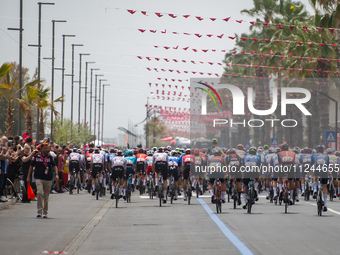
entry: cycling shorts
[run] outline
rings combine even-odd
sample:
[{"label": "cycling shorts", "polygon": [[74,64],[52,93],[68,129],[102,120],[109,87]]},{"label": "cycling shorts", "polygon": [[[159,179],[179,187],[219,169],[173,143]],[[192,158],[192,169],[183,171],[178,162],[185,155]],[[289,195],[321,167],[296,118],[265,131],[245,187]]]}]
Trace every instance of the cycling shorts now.
[{"label": "cycling shorts", "polygon": [[[207,178],[209,183],[212,184],[214,184],[215,178],[208,178],[210,177]],[[222,183],[226,182],[225,181],[225,179],[223,178],[219,178],[219,181]]]},{"label": "cycling shorts", "polygon": [[126,169],[126,174],[125,175],[126,179],[128,179],[130,174],[133,175],[135,174],[135,172],[134,168],[130,168],[130,167]]},{"label": "cycling shorts", "polygon": [[122,179],[124,175],[124,168],[120,166],[116,167],[113,167],[112,170],[111,179],[115,181],[118,178]]},{"label": "cycling shorts", "polygon": [[155,172],[157,173],[161,173],[163,177],[163,178],[168,176],[168,166],[167,162],[155,162]]},{"label": "cycling shorts", "polygon": [[71,161],[69,164],[69,168],[71,172],[74,168],[75,170],[75,172],[78,173],[80,171],[79,162],[75,161]]},{"label": "cycling shorts", "polygon": [[91,175],[93,179],[94,178],[95,180],[97,173],[99,173],[102,171],[103,165],[101,164],[93,164],[92,169]]},{"label": "cycling shorts", "polygon": [[150,174],[152,171],[152,166],[148,166],[147,169],[146,174],[149,175],[150,175]]},{"label": "cycling shorts", "polygon": [[168,172],[168,177],[171,177],[171,174],[174,178],[174,181],[178,181],[179,178],[178,173],[178,168],[176,167],[169,167]]}]

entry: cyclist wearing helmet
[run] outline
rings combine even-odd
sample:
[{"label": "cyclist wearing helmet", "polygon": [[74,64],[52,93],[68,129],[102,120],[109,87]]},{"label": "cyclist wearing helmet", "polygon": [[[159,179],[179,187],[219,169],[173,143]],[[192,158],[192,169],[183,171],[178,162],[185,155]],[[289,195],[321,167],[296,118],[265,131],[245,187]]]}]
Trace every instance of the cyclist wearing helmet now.
[{"label": "cyclist wearing helmet", "polygon": [[82,154],[82,150],[80,149],[78,149],[77,152],[78,153],[80,157],[80,161],[81,165],[80,170],[81,188],[81,191],[85,185],[85,181],[84,174],[86,167],[86,161],[85,156],[86,155]]},{"label": "cyclist wearing helmet", "polygon": [[146,189],[146,193],[148,193],[148,190],[150,182],[149,183],[150,179],[150,174],[152,170],[153,158],[153,152],[154,151],[150,150],[148,151],[147,152],[147,157],[145,158],[146,172],[146,178],[147,182]]},{"label": "cyclist wearing helmet", "polygon": [[194,167],[195,161],[195,156],[193,155],[192,154],[190,149],[186,149],[185,155],[182,158],[182,162],[181,162],[183,174],[183,190],[184,196],[183,200],[186,201],[187,199],[187,195],[186,191],[188,180],[190,177],[190,168],[193,167]]},{"label": "cyclist wearing helmet", "polygon": [[328,179],[328,172],[323,172],[322,169],[326,166],[328,170],[329,162],[329,156],[323,152],[324,150],[323,145],[319,145],[315,147],[316,152],[312,158],[312,163],[314,168],[315,180],[313,183],[313,192],[314,190],[313,198],[316,198],[317,192],[317,178],[320,177],[323,190],[323,197],[324,207],[323,211],[327,211],[327,203],[328,191],[327,187]]},{"label": "cyclist wearing helmet", "polygon": [[333,150],[332,148],[328,148],[327,150],[326,148],[326,153],[328,154],[329,158],[329,175],[331,175],[333,176],[334,190],[335,190],[334,194],[334,198],[336,198],[338,188],[337,177],[337,173],[336,168],[340,166],[336,165],[338,164],[338,159],[334,153],[333,155]]},{"label": "cyclist wearing helmet", "polygon": [[309,171],[312,165],[312,150],[307,147],[305,147],[302,154],[300,154],[300,171],[302,171],[301,186],[301,196],[304,196],[305,192],[305,175],[309,175]]},{"label": "cyclist wearing helmet", "polygon": [[74,169],[76,173],[75,182],[75,187],[77,187],[78,180],[79,176],[79,174],[81,167],[81,161],[80,154],[78,153],[76,148],[74,148],[72,153],[70,153],[69,158],[69,170],[70,174],[72,173],[73,169]]},{"label": "cyclist wearing helmet", "polygon": [[147,155],[145,154],[143,149],[141,147],[138,152],[139,152],[136,157],[137,159],[137,183],[139,183],[139,179],[141,178],[141,171],[144,177],[143,183],[144,187],[146,184],[146,180],[145,176],[146,172],[146,159]]},{"label": "cyclist wearing helmet", "polygon": [[156,172],[156,177],[155,181],[156,185],[155,191],[159,190],[158,189],[159,180],[160,174],[160,172],[162,176],[163,188],[163,203],[165,203],[167,202],[166,197],[167,199],[167,180],[166,182],[168,175],[168,154],[164,152],[163,148],[159,147],[158,152],[153,155],[153,172]]},{"label": "cyclist wearing helmet", "polygon": [[238,198],[238,205],[241,205],[241,200],[240,196],[242,187],[241,182],[242,178],[240,170],[241,167],[243,162],[241,157],[239,157],[234,148],[233,148],[229,150],[229,155],[225,158],[226,164],[230,169],[230,179],[229,177],[230,183],[230,187],[233,187],[233,182],[236,177],[237,186]]},{"label": "cyclist wearing helmet", "polygon": [[118,150],[117,154],[113,156],[113,155],[110,156],[109,165],[110,170],[111,168],[112,173],[111,177],[112,181],[112,192],[111,199],[115,199],[115,182],[117,178],[119,182],[120,193],[119,193],[121,197],[123,193],[123,185],[124,181],[123,179],[124,175],[126,172],[127,162],[126,158],[123,157],[123,154],[121,150]]},{"label": "cyclist wearing helmet", "polygon": [[[221,183],[221,190],[222,202],[225,203],[226,184],[225,179],[226,181],[226,175],[222,176],[223,172],[218,174],[207,171],[208,175],[207,179],[209,183],[209,190],[212,197],[211,198],[211,202],[215,204],[214,189],[214,185],[215,177],[219,178],[219,180]],[[206,169],[209,169],[209,167],[214,167],[214,169],[220,168],[221,169],[226,166],[226,164],[225,160],[222,155],[222,151],[217,148],[213,148],[211,152],[213,155],[209,156],[207,164],[208,168]]]},{"label": "cyclist wearing helmet", "polygon": [[[86,170],[85,179],[87,179],[87,181],[90,177],[91,160],[92,155],[94,151],[94,150],[95,149],[91,148],[87,151],[86,156]],[[86,187],[88,184],[88,182],[86,182]]]},{"label": "cyclist wearing helmet", "polygon": [[[285,168],[289,170],[288,173],[288,180],[290,196],[289,202],[291,206],[293,203],[294,183],[294,167],[296,160],[296,154],[292,151],[288,151],[289,147],[287,143],[282,143],[281,146],[281,152],[278,153],[278,161],[280,166],[282,166],[282,169]],[[283,182],[282,178],[283,178],[285,173],[281,170],[278,174],[278,180],[280,192],[280,197],[283,197],[282,186]]]},{"label": "cyclist wearing helmet", "polygon": [[126,196],[127,182],[131,173],[132,177],[132,182],[131,186],[133,190],[134,188],[135,179],[136,165],[137,161],[135,155],[134,157],[133,152],[132,150],[128,150],[127,152],[127,156],[125,156],[126,161],[127,159],[126,172],[124,186],[124,197],[123,195],[124,200],[126,200]]},{"label": "cyclist wearing helmet", "polygon": [[[201,196],[203,193],[203,184],[204,174],[201,170],[204,165],[205,165],[205,161],[203,157],[201,157],[201,154],[198,148],[194,150],[195,164],[195,169],[194,173],[195,177],[193,183],[192,182],[193,187],[196,187],[196,182],[199,181],[199,190],[196,190],[197,193],[198,191]],[[198,167],[199,171],[196,171],[196,167]]]},{"label": "cyclist wearing helmet", "polygon": [[91,165],[92,173],[91,171],[92,181],[92,186],[93,190],[92,194],[94,197],[95,193],[95,184],[97,173],[99,173],[99,183],[102,183],[102,172],[104,172],[104,165],[105,161],[104,156],[100,153],[100,149],[98,148],[97,147],[91,157]]},{"label": "cyclist wearing helmet", "polygon": [[[255,147],[250,147],[248,153],[243,159],[243,164],[245,168],[252,169],[257,168],[255,172],[254,176],[250,176],[250,173],[244,173],[243,180],[244,185],[243,190],[243,196],[244,202],[243,209],[247,209],[247,201],[248,185],[250,181],[250,177],[258,177],[258,173],[256,173],[259,168],[260,170],[261,163],[261,159],[259,155],[257,155],[257,151]],[[256,189],[255,201],[258,201],[258,194]]]},{"label": "cyclist wearing helmet", "polygon": [[269,152],[269,147],[266,143],[263,147],[263,151],[264,155],[267,155]]},{"label": "cyclist wearing helmet", "polygon": [[178,183],[179,177],[178,173],[179,163],[179,159],[177,156],[178,153],[177,152],[173,150],[172,152],[171,150],[171,156],[168,157],[168,179],[170,179],[172,175],[173,176],[175,185],[175,196],[174,200],[177,200],[178,198]]},{"label": "cyclist wearing helmet", "polygon": [[219,147],[217,147],[218,141],[219,140],[215,138],[213,139],[212,140],[212,146],[207,149],[207,154],[209,155],[213,155],[212,151],[215,147],[216,148],[221,151],[221,156],[223,153],[223,152],[221,148]]}]

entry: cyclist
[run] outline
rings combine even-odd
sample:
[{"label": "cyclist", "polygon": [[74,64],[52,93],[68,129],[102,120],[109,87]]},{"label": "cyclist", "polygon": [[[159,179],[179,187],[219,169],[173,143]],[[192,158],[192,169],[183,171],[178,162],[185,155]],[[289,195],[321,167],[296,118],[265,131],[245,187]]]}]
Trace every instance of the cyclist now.
[{"label": "cyclist", "polygon": [[130,173],[132,176],[132,185],[131,183],[132,188],[134,188],[135,176],[136,169],[136,165],[137,161],[135,155],[134,157],[133,152],[132,150],[128,150],[126,154],[125,159],[127,160],[126,169],[126,173],[124,185],[124,195],[123,197],[125,201],[126,199],[126,194],[127,184],[129,177]]},{"label": "cyclist", "polygon": [[104,167],[105,159],[103,155],[103,154],[100,153],[100,149],[98,148],[97,147],[91,157],[91,165],[92,173],[91,171],[92,181],[92,186],[93,190],[92,194],[94,197],[95,193],[95,184],[97,173],[99,173],[99,182],[102,183],[102,172],[104,171]]},{"label": "cyclist", "polygon": [[167,181],[164,181],[167,179],[168,173],[168,154],[164,152],[163,148],[161,146],[158,150],[158,152],[153,155],[153,172],[156,172],[156,186],[155,191],[157,191],[159,182],[160,173],[162,174],[163,190],[163,203],[165,203],[167,202],[166,198],[167,192]]},{"label": "cyclist", "polygon": [[207,149],[207,154],[209,155],[213,155],[212,151],[215,147],[216,148],[221,151],[221,156],[223,153],[223,152],[221,148],[217,146],[218,142],[218,139],[214,138],[213,140],[212,138],[212,146]]},{"label": "cyclist", "polygon": [[263,152],[265,157],[268,153],[269,155],[269,147],[266,143],[263,147]]},{"label": "cyclist", "polygon": [[198,191],[200,195],[202,195],[203,187],[203,183],[204,173],[202,172],[202,168],[205,164],[204,158],[202,158],[200,153],[199,149],[195,149],[194,152],[195,162],[194,166],[195,166],[194,172],[195,177],[192,184],[194,188],[195,186],[196,188],[196,182],[199,181],[199,190],[196,190],[197,193]]},{"label": "cyclist", "polygon": [[[70,174],[72,173],[73,169],[75,170],[76,174],[75,180],[75,184],[79,183],[78,182],[79,174],[81,167],[81,161],[80,154],[78,153],[76,148],[75,147],[71,153],[70,152],[69,159],[69,170]],[[77,187],[76,184],[75,187]]]},{"label": "cyclist", "polygon": [[118,150],[117,154],[113,155],[112,153],[110,156],[110,160],[108,161],[109,167],[110,170],[111,168],[112,173],[111,177],[112,181],[112,192],[111,199],[115,199],[115,183],[116,179],[118,179],[120,192],[119,191],[120,196],[122,196],[123,190],[123,178],[126,172],[127,162],[126,158],[123,157],[123,154],[121,150]]},{"label": "cyclist", "polygon": [[187,193],[186,191],[188,180],[190,177],[190,169],[195,163],[195,156],[191,154],[191,149],[186,149],[185,154],[182,158],[182,162],[183,178],[183,190],[184,196],[183,200],[186,201],[187,199]]},{"label": "cyclist", "polygon": [[[86,156],[86,170],[85,179],[88,180],[86,179],[90,178],[90,173],[91,163],[92,153],[95,151],[93,150],[95,149],[91,148],[87,151]],[[87,183],[86,181],[86,185],[87,187]]]},{"label": "cyclist", "polygon": [[293,151],[295,154],[295,176],[296,194],[296,202],[299,202],[300,184],[301,176],[302,174],[300,170],[300,156],[301,158],[300,149],[299,147],[295,147],[294,146]]},{"label": "cyclist", "polygon": [[305,192],[305,177],[306,173],[309,174],[309,171],[312,165],[312,157],[313,157],[312,153],[313,153],[311,149],[307,147],[305,147],[303,151],[303,154],[300,155],[300,172],[301,170],[303,174],[301,180],[301,187],[302,191],[301,196],[304,196]]},{"label": "cyclist", "polygon": [[[294,177],[294,171],[293,167],[296,161],[296,159],[295,161],[296,156],[295,152],[291,151],[288,151],[289,147],[287,143],[282,143],[281,146],[281,152],[278,153],[278,161],[280,166],[282,166],[282,170],[278,172],[278,178],[279,176],[278,182],[282,184],[283,183],[282,179],[284,175],[284,173],[283,169],[289,169],[288,172],[288,182],[290,194],[290,198],[289,202],[291,206],[293,203],[294,181],[293,183]],[[283,196],[283,193],[280,189],[280,196]]]},{"label": "cyclist", "polygon": [[242,178],[241,174],[240,169],[242,165],[242,160],[236,152],[233,148],[229,150],[229,155],[225,158],[226,164],[228,167],[229,165],[230,173],[230,187],[233,187],[233,182],[236,177],[237,186],[238,200],[238,205],[241,205],[241,201],[240,196],[242,188],[241,182]]},{"label": "cyclist", "polygon": [[174,200],[177,200],[178,198],[178,181],[179,177],[178,172],[179,159],[177,156],[178,152],[174,151],[171,151],[171,156],[168,157],[168,178],[170,179],[171,176],[173,176],[175,185],[175,196]]},{"label": "cyclist", "polygon": [[81,149],[78,149],[77,152],[80,156],[81,167],[80,170],[81,186],[81,191],[85,185],[85,181],[84,174],[86,166],[86,162],[85,155],[83,154]]},{"label": "cyclist", "polygon": [[[243,209],[247,209],[247,201],[248,185],[250,181],[250,177],[256,177],[259,175],[257,173],[261,165],[261,159],[259,155],[257,155],[257,151],[255,147],[250,147],[248,153],[243,159],[243,166],[247,169],[251,170],[255,170],[255,174],[251,176],[250,172],[248,173],[244,173],[243,180],[243,185],[244,183],[243,190],[243,194],[244,204]],[[256,193],[254,199],[255,197],[255,201],[258,201],[258,194]]]},{"label": "cyclist", "polygon": [[[222,151],[217,148],[213,148],[211,152],[214,155],[209,156],[207,164],[208,168],[213,167],[217,170],[218,168],[222,169],[226,164],[225,160],[222,156]],[[212,174],[210,170],[207,178],[209,182],[209,190],[212,197],[211,198],[211,202],[215,204],[214,193],[214,183],[215,179]],[[225,184],[226,176],[223,177],[218,179],[221,183],[221,188],[222,202],[225,203],[226,183]]]},{"label": "cyclist", "polygon": [[152,170],[153,158],[153,152],[154,151],[150,150],[148,151],[147,152],[147,157],[145,159],[146,175],[147,184],[146,187],[146,192],[148,192],[150,178],[150,174]]},{"label": "cyclist", "polygon": [[[323,211],[326,212],[327,210],[327,206],[328,188],[327,190],[328,176],[329,157],[327,154],[323,153],[323,145],[319,145],[315,148],[316,152],[312,158],[312,162],[314,169],[315,178],[320,177],[321,177],[321,181],[323,192],[323,198],[324,206]],[[314,191],[313,198],[316,198],[317,194],[316,185],[314,185],[313,189]],[[326,165],[328,171],[324,172],[323,170]]]},{"label": "cyclist", "polygon": [[143,149],[141,148],[140,148],[137,155],[137,185],[139,182],[140,177],[141,179],[141,171],[144,177],[143,184],[145,187],[146,183],[145,173],[146,163],[146,159],[147,155],[145,154]]}]

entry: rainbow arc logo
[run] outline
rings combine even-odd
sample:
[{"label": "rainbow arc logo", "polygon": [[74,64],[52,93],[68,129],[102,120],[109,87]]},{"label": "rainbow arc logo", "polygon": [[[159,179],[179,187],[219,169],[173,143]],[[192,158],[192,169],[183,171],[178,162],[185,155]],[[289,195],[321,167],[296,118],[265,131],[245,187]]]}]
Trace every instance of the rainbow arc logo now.
[{"label": "rainbow arc logo", "polygon": [[[221,105],[221,106],[223,105],[220,97],[216,90],[211,86],[207,84],[205,84],[201,82],[196,82],[198,83],[204,86],[205,86],[211,90],[217,97],[218,98]],[[217,105],[216,101],[214,97],[211,92],[206,89],[199,87],[195,87],[199,89],[200,89],[208,94],[212,99],[214,101],[215,105]]]}]

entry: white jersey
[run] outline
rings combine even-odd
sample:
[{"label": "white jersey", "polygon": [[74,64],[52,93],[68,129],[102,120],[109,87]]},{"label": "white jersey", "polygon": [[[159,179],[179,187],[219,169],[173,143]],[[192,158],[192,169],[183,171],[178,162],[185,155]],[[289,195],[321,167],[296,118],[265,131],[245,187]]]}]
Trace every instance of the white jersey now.
[{"label": "white jersey", "polygon": [[69,156],[69,162],[76,163],[78,162],[79,164],[80,160],[80,154],[78,153],[72,152]]},{"label": "white jersey", "polygon": [[100,153],[98,154],[93,153],[91,159],[91,163],[94,164],[104,164],[105,160],[104,161],[104,156],[101,154]]}]

